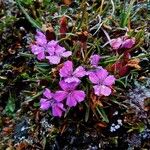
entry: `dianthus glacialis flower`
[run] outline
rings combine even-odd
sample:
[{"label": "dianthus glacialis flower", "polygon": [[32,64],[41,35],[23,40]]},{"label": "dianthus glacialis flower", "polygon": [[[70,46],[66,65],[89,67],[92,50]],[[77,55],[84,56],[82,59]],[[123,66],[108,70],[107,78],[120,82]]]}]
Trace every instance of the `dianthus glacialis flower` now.
[{"label": "dianthus glacialis flower", "polygon": [[49,55],[50,56],[45,57],[49,60],[50,64],[59,64],[61,59],[61,57],[65,57],[66,58],[72,55],[72,52],[70,51],[66,51],[66,49],[65,48],[60,46],[57,41],[51,40],[53,41],[48,42],[47,47],[47,51]]},{"label": "dianthus glacialis flower", "polygon": [[104,95],[104,96],[108,96],[110,95],[112,91],[111,92],[111,87],[115,82],[115,77],[112,75],[108,75],[108,74],[107,70],[106,70],[102,68],[94,71],[91,71],[89,74],[89,80],[94,84],[96,84],[92,87],[94,88],[94,93],[99,96]]},{"label": "dianthus glacialis flower", "polygon": [[115,50],[122,49],[122,48],[127,49],[132,48],[135,43],[135,38],[128,38],[127,36],[123,36],[115,39],[112,39],[110,42],[111,47]]},{"label": "dianthus glacialis flower", "polygon": [[53,41],[48,42],[45,35],[42,32],[38,31],[37,32],[37,33],[35,37],[36,41],[34,42],[36,43],[31,45],[31,50],[34,55],[37,55],[37,59],[40,60],[46,59],[45,58],[49,60],[50,64],[59,64],[62,57],[65,57],[66,58],[72,55],[72,52],[70,51],[66,51],[66,49],[65,48],[60,46],[57,41],[51,40]]},{"label": "dianthus glacialis flower", "polygon": [[53,94],[49,89],[46,88],[44,92],[43,91],[44,98],[41,98],[40,103],[40,108],[43,110],[49,110],[47,109],[52,108],[52,112],[53,116],[56,116],[61,117],[63,112],[64,110],[65,112],[65,109],[63,103],[61,103],[60,99],[59,101],[57,100],[52,96],[54,96],[54,92]]},{"label": "dianthus glacialis flower", "polygon": [[80,79],[78,78],[81,78],[85,76],[86,74],[86,73],[85,69],[81,66],[77,67],[73,72],[73,65],[72,61],[66,61],[63,66],[59,71],[60,78],[61,77],[63,77],[65,81],[65,82],[69,83],[74,82],[80,82]]},{"label": "dianthus glacialis flower", "polygon": [[61,101],[66,99],[66,105],[70,107],[76,106],[78,102],[79,103],[82,102],[85,98],[85,92],[81,90],[76,90],[76,89],[79,84],[79,83],[76,82],[68,83],[63,80],[59,82],[59,84],[62,89],[63,90],[57,91],[55,92],[54,97],[57,101]]},{"label": "dianthus glacialis flower", "polygon": [[38,31],[37,32],[37,33],[35,37],[36,41],[34,42],[36,43],[31,45],[31,50],[34,55],[37,55],[37,59],[40,60],[46,59],[45,58],[45,51],[47,47],[47,42],[46,37],[42,32]]},{"label": "dianthus glacialis flower", "polygon": [[93,67],[97,67],[100,60],[100,56],[96,54],[92,55],[91,54],[90,61],[90,62]]}]

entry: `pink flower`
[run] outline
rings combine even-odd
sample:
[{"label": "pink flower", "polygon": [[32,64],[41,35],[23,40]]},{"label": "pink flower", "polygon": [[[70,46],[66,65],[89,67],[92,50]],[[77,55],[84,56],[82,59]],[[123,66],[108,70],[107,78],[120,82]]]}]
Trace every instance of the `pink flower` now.
[{"label": "pink flower", "polygon": [[31,50],[34,55],[37,55],[37,59],[40,60],[46,59],[45,58],[45,49],[42,47],[34,44],[31,46]]},{"label": "pink flower", "polygon": [[69,83],[74,82],[80,82],[80,79],[78,78],[81,78],[86,75],[86,73],[85,69],[81,66],[77,67],[73,72],[73,65],[72,61],[66,61],[63,66],[59,71],[59,75],[64,78],[65,82]]},{"label": "pink flower", "polygon": [[132,48],[135,43],[135,38],[128,38],[127,36],[124,36],[114,39],[113,38],[110,42],[111,47],[115,50],[122,49],[124,49],[122,48],[127,49]]},{"label": "pink flower", "polygon": [[37,33],[35,37],[36,41],[36,44],[42,46],[44,46],[45,47],[47,43],[47,41],[46,37],[42,32],[38,31],[37,32]]},{"label": "pink flower", "polygon": [[135,38],[130,38],[132,39],[128,39],[124,40],[121,47],[124,48],[128,48],[126,49],[132,48],[135,43]]},{"label": "pink flower", "polygon": [[58,101],[53,97],[54,93],[53,93],[48,89],[46,88],[44,92],[43,93],[43,94],[45,98],[41,98],[40,103],[40,108],[43,110],[49,110],[47,109],[52,108],[52,112],[53,116],[57,116],[60,117],[62,116],[62,112],[65,111],[64,107],[60,100]]},{"label": "pink flower", "polygon": [[37,32],[37,33],[35,37],[36,41],[34,42],[36,43],[31,45],[31,50],[34,55],[36,55],[38,60],[42,60],[46,58],[47,59],[49,60],[50,64],[59,64],[62,57],[65,57],[66,58],[72,55],[72,52],[70,51],[66,51],[66,49],[65,48],[60,46],[57,41],[51,40],[53,41],[48,42],[45,35],[42,32],[38,31]]},{"label": "pink flower", "polygon": [[66,51],[66,49],[65,48],[60,46],[57,41],[51,40],[53,41],[48,42],[47,47],[47,51],[49,55],[50,56],[45,57],[49,60],[50,64],[59,64],[61,59],[61,57],[65,57],[66,58],[72,55],[72,52],[70,51]]},{"label": "pink flower", "polygon": [[120,37],[116,39],[112,39],[110,43],[111,47],[115,50],[119,49],[122,43],[123,42],[121,38]]},{"label": "pink flower", "polygon": [[106,70],[102,68],[100,69],[89,73],[89,80],[94,84],[96,84],[92,87],[94,88],[94,93],[99,96],[101,95],[108,96],[110,95],[112,91],[111,90],[111,86],[115,83],[115,79],[113,75],[108,75],[108,74],[107,70]]},{"label": "pink flower", "polygon": [[62,89],[61,91],[56,91],[54,95],[54,97],[57,101],[61,101],[65,99],[66,99],[66,105],[70,107],[76,106],[78,102],[79,103],[81,102],[85,99],[85,95],[84,91],[80,90],[76,90],[76,86],[77,87],[79,83],[76,82],[68,83],[63,80],[59,82],[59,84]]},{"label": "pink flower", "polygon": [[100,60],[100,56],[96,54],[92,55],[90,58],[90,62],[92,66],[97,67]]},{"label": "pink flower", "polygon": [[34,55],[37,55],[37,59],[40,60],[46,59],[45,58],[45,54],[46,46],[47,42],[46,37],[42,32],[38,31],[37,32],[37,33],[35,37],[36,41],[34,42],[37,44],[32,44],[31,46],[31,50]]}]

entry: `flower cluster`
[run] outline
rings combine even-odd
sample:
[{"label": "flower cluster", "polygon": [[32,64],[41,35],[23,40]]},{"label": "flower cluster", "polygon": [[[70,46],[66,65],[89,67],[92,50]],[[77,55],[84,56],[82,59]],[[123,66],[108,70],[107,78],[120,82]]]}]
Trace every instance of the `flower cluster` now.
[{"label": "flower cluster", "polygon": [[[51,109],[52,111],[52,115],[55,116],[61,117],[63,113],[66,109],[66,107],[74,107],[79,103],[85,100],[86,95],[84,91],[82,90],[78,90],[77,88],[81,82],[81,78],[88,76],[88,78],[91,82],[93,85],[93,87],[95,95],[100,96],[109,96],[112,92],[111,88],[112,86],[115,82],[115,77],[112,75],[108,75],[108,73],[106,69],[104,69],[100,66],[98,66],[101,58],[99,55],[95,54],[91,56],[89,60],[91,68],[90,70],[82,66],[77,66],[79,67],[75,68],[72,61],[67,60],[59,70],[60,80],[59,82],[60,90],[58,90],[53,93],[47,87],[43,93],[43,98],[41,98],[40,103],[40,108],[43,110],[47,110]],[[48,59],[51,65],[52,64],[59,64],[61,59],[61,57],[69,57],[72,53],[59,45],[58,42],[53,40],[48,42],[46,39],[46,36],[42,33],[38,31],[36,36],[35,39],[36,39],[35,43],[31,47],[32,52],[36,55],[38,60]]]},{"label": "flower cluster", "polygon": [[61,90],[56,91],[55,93],[51,93],[49,89],[46,89],[44,93],[43,94],[46,99],[41,97],[40,104],[42,110],[46,110],[50,108],[52,108],[52,112],[53,116],[57,116],[60,117],[62,116],[62,112],[65,111],[64,105],[65,103],[65,106],[72,107],[76,106],[78,102],[79,103],[82,102],[85,98],[85,92],[81,90],[77,90],[77,87],[80,83],[81,82],[79,78],[80,78],[86,75],[86,73],[85,69],[81,66],[77,67],[74,72],[73,69],[73,63],[70,61],[66,61],[63,66],[59,71],[60,76],[62,80],[59,83],[60,88],[61,86]]},{"label": "flower cluster", "polygon": [[60,117],[62,116],[62,112],[65,111],[64,104],[69,107],[73,107],[77,105],[77,103],[78,103],[82,102],[85,98],[85,92],[81,90],[78,90],[76,89],[79,84],[80,83],[74,82],[68,83],[63,80],[59,82],[59,84],[61,88],[61,90],[59,90],[54,93],[52,93],[47,87],[43,94],[45,98],[41,98],[40,103],[40,108],[43,110],[49,110],[47,109],[52,108],[52,112],[53,116],[57,116]]},{"label": "flower cluster", "polygon": [[72,52],[70,51],[66,51],[66,49],[65,48],[60,46],[57,41],[55,41],[53,40],[48,42],[45,35],[42,32],[38,31],[37,32],[37,33],[35,37],[36,41],[35,40],[35,44],[32,44],[31,49],[32,53],[35,55],[36,55],[38,60],[48,59],[50,64],[59,64],[62,57],[65,57],[66,58],[72,55]]}]

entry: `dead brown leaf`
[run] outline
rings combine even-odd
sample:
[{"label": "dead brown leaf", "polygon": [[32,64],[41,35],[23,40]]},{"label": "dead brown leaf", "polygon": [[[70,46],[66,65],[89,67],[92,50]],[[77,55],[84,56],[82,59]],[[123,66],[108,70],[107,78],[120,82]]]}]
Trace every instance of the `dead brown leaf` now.
[{"label": "dead brown leaf", "polygon": [[107,124],[103,122],[99,122],[98,124],[97,122],[97,126],[104,128],[108,127],[107,126]]},{"label": "dead brown leaf", "polygon": [[72,2],[72,0],[63,0],[63,3],[66,5],[70,5]]},{"label": "dead brown leaf", "polygon": [[140,60],[141,59],[136,58],[132,58],[134,59],[129,60],[127,64],[127,66],[140,70],[141,68],[139,64]]}]

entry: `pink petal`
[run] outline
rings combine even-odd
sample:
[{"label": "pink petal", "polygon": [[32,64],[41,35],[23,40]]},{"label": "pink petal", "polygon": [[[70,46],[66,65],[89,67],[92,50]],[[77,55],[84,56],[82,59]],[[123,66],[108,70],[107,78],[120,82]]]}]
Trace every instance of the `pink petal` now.
[{"label": "pink petal", "polygon": [[35,37],[36,41],[36,44],[43,46],[47,43],[47,41],[46,37],[42,32],[38,31],[37,32],[37,33]]},{"label": "pink petal", "polygon": [[55,50],[56,55],[61,56],[63,53],[64,52],[67,50],[65,48],[60,46],[61,45],[56,45]]},{"label": "pink petal", "polygon": [[85,98],[85,92],[81,90],[76,90],[72,92],[72,97],[74,97],[78,103],[79,102],[80,102],[84,100]]},{"label": "pink petal", "polygon": [[42,32],[37,30],[36,33],[37,31],[35,38],[36,36],[39,37],[45,37],[45,36]]},{"label": "pink petal", "polygon": [[75,89],[79,84],[80,83],[74,82],[68,83],[63,80],[59,82],[60,87],[65,91],[71,91]]},{"label": "pink petal", "polygon": [[99,79],[96,73],[94,72],[89,72],[89,79],[92,83],[97,84],[99,83]]},{"label": "pink petal", "polygon": [[43,91],[43,95],[48,99],[51,99],[53,95],[51,91],[47,88],[46,88],[44,92]]},{"label": "pink petal", "polygon": [[32,53],[36,53],[34,52],[38,51],[39,46],[38,46],[34,44],[33,45],[32,43],[31,48]]},{"label": "pink petal", "polygon": [[73,76],[74,77],[69,77],[64,80],[64,81],[68,83],[75,82],[79,83],[81,81],[79,79]]},{"label": "pink petal", "polygon": [[103,84],[109,86],[110,86],[115,83],[115,77],[113,75],[109,75],[104,81]]},{"label": "pink petal", "polygon": [[112,92],[110,88],[106,86],[102,85],[101,88],[101,94],[105,96],[109,96],[111,93]]},{"label": "pink petal", "polygon": [[77,67],[73,73],[73,76],[77,77],[79,77],[77,78],[82,77],[86,75],[86,73],[85,69],[81,66]]},{"label": "pink petal", "polygon": [[45,59],[45,55],[44,51],[42,52],[41,52],[37,55],[37,59],[40,60],[41,60]]},{"label": "pink petal", "polygon": [[43,110],[48,110],[50,107],[50,101],[49,101],[46,99],[41,98],[40,103],[40,108]]},{"label": "pink petal", "polygon": [[102,69],[97,70],[96,73],[97,77],[99,78],[99,82],[102,83],[105,79],[107,77],[108,73],[106,69],[100,68]]},{"label": "pink petal", "polygon": [[76,106],[77,105],[77,101],[76,101],[75,97],[73,97],[71,93],[70,93],[67,98],[66,105],[68,105],[70,107]]},{"label": "pink petal", "polygon": [[112,39],[110,43],[111,47],[115,50],[119,49],[122,43],[123,42],[121,38],[116,38],[118,39]]},{"label": "pink petal", "polygon": [[64,111],[63,104],[59,103],[60,104],[54,104],[52,107],[52,112],[53,116],[56,116],[61,117],[62,115],[63,109]]},{"label": "pink petal", "polygon": [[59,71],[59,75],[62,77],[68,77],[72,75],[73,69],[73,65],[72,61],[66,61],[63,66]]},{"label": "pink petal", "polygon": [[96,54],[94,56],[93,54],[90,58],[90,61],[91,65],[96,67],[96,65],[97,67],[100,59],[100,56]]},{"label": "pink petal", "polygon": [[64,52],[60,55],[63,57],[68,57],[72,55],[72,52],[71,51],[68,51]]},{"label": "pink petal", "polygon": [[59,102],[63,100],[67,97],[68,93],[69,92],[61,91],[56,91],[53,97],[57,102]]},{"label": "pink petal", "polygon": [[94,93],[99,96],[101,95],[108,96],[111,94],[111,89],[109,87],[102,85],[95,85],[94,87],[93,85],[94,91]]},{"label": "pink petal", "polygon": [[48,44],[48,47],[56,47],[58,43],[58,42],[54,40],[50,40],[52,41],[48,42],[47,46]]},{"label": "pink petal", "polygon": [[36,55],[40,53],[40,52],[44,52],[45,49],[43,47],[36,45],[33,44],[31,47],[31,49],[32,53]]},{"label": "pink petal", "polygon": [[52,56],[55,54],[55,48],[53,47],[46,46],[48,47],[46,48],[49,55]]},{"label": "pink petal", "polygon": [[135,43],[135,39],[133,38],[131,39],[126,39],[122,44],[122,48],[132,48]]},{"label": "pink petal", "polygon": [[46,58],[49,60],[50,64],[59,64],[60,62],[60,60],[61,58],[57,56],[47,56]]},{"label": "pink petal", "polygon": [[94,87],[93,85],[95,95],[101,96],[100,95],[100,86],[99,85],[95,85]]}]

